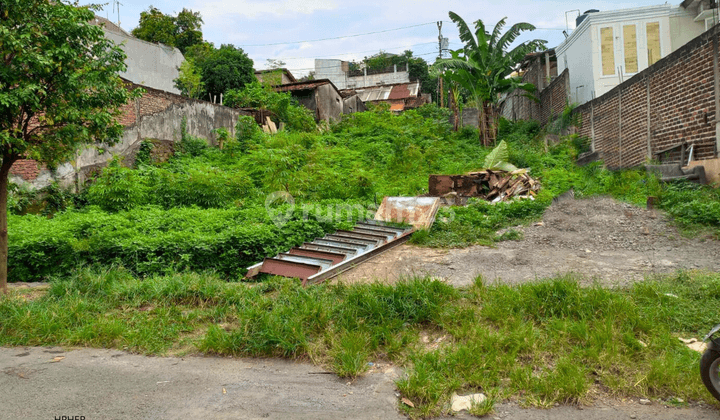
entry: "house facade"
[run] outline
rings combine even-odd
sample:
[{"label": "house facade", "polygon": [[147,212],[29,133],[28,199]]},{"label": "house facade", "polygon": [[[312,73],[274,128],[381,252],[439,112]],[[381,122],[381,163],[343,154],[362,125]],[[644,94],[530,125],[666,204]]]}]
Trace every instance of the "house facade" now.
[{"label": "house facade", "polygon": [[606,11],[589,10],[577,18],[575,30],[556,49],[558,74],[567,69],[570,74],[569,98],[570,102],[581,104],[606,93],[627,79],[642,71],[679,48],[705,31],[707,27],[706,16],[698,17],[698,10],[703,8],[701,1],[688,0],[679,6],[666,4],[662,5],[620,10]]},{"label": "house facade", "polygon": [[290,92],[292,96],[303,106],[312,111],[316,121],[339,121],[343,114],[365,111],[363,102],[356,99],[358,95],[343,97],[333,82],[327,79],[322,79],[303,82],[298,82],[275,86],[274,89],[279,92]]}]

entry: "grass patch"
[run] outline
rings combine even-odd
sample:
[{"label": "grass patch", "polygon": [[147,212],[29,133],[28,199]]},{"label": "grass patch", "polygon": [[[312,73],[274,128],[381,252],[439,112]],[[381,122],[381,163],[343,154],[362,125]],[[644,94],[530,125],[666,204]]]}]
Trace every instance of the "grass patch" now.
[{"label": "grass patch", "polygon": [[[406,368],[406,375],[397,382],[398,390],[416,406],[403,408],[412,418],[447,414],[451,395],[481,392],[490,398],[472,409],[478,415],[491,412],[496,401],[512,400],[526,406],[547,407],[556,403],[577,404],[591,401],[591,389],[612,395],[713,402],[701,384],[696,365],[701,355],[680,344],[677,335],[698,337],[715,323],[714,310],[720,302],[720,274],[689,272],[646,280],[627,289],[609,290],[598,286],[581,287],[573,277],[561,277],[518,286],[487,285],[479,278],[472,287],[458,290],[436,280],[413,278],[395,284],[325,285],[303,289],[296,281],[276,278],[259,284],[228,283],[211,274],[186,273],[138,279],[125,269],[95,270],[86,268],[65,279],[55,279],[46,294],[27,301],[19,292],[0,298],[0,346],[49,345],[105,347],[156,355],[200,353],[309,359],[327,366],[340,376],[354,378],[366,372],[370,361],[389,360]],[[441,346],[429,346],[418,339],[422,334],[447,337]]]}]

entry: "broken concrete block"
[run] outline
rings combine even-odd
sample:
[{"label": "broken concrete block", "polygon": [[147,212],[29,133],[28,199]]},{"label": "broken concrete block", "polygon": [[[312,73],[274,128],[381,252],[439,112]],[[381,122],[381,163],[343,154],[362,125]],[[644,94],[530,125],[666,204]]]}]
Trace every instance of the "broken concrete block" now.
[{"label": "broken concrete block", "polygon": [[455,412],[463,411],[464,410],[469,411],[473,404],[478,405],[484,403],[487,398],[484,394],[480,393],[478,394],[473,394],[465,396],[458,396],[457,394],[453,394],[451,400],[452,410]]}]

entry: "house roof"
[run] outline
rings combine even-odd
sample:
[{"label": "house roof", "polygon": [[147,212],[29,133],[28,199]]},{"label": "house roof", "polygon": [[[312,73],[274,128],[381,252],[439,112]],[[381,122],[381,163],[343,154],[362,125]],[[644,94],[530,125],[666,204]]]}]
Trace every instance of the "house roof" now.
[{"label": "house roof", "polygon": [[292,83],[297,82],[297,80],[287,68],[280,68],[276,69],[272,69],[256,70],[254,72],[255,74],[259,74],[272,73],[277,71],[280,70],[290,79]]},{"label": "house roof", "polygon": [[416,97],[420,95],[420,89],[419,82],[413,82],[409,83],[404,83],[358,88],[354,89],[363,102],[368,101],[403,100],[403,99]]},{"label": "house roof", "polygon": [[317,80],[298,82],[290,83],[276,86],[273,88],[277,91],[285,92],[288,91],[311,90],[323,85],[329,84],[340,94],[336,86],[328,79],[321,79]]}]

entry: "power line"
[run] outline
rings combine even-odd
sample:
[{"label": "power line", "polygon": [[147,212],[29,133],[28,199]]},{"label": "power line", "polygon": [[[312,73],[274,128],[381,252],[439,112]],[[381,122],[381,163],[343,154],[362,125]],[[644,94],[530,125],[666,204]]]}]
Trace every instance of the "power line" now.
[{"label": "power line", "polygon": [[338,56],[348,55],[359,54],[378,51],[385,51],[398,49],[405,48],[409,48],[418,46],[431,44],[435,44],[435,42],[428,42],[426,43],[414,44],[407,46],[400,46],[394,47],[369,50],[354,52],[341,53],[324,55],[320,56],[300,57],[274,57],[275,59],[282,60],[294,60],[305,59],[320,58]]},{"label": "power line", "polygon": [[[297,68],[287,67],[288,70],[298,71],[313,70],[319,70],[333,68],[338,68],[335,66],[320,66],[322,67],[304,68]],[[434,54],[436,54],[436,52],[431,52],[429,53],[425,53],[421,54],[413,55],[413,58],[418,57]]]},{"label": "power line", "polygon": [[347,38],[356,37],[389,32],[406,29],[435,24],[435,22],[425,23],[397,28],[358,34],[342,36],[327,38],[310,40],[290,42],[273,43],[263,44],[255,44],[241,45],[238,47],[256,47],[269,46],[286,45],[302,43],[309,42],[315,42]]}]

